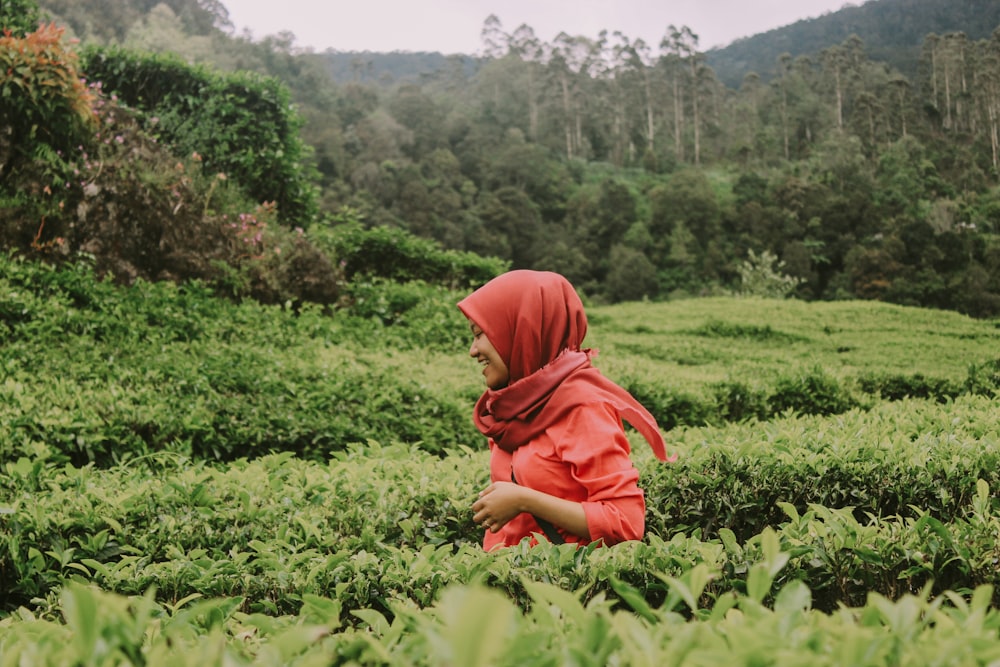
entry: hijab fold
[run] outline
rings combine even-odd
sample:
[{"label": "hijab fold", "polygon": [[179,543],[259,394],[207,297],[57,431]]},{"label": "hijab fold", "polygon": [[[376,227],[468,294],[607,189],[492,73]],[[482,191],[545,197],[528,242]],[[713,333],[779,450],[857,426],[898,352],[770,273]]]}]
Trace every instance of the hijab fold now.
[{"label": "hijab fold", "polygon": [[505,451],[512,452],[562,420],[576,407],[587,403],[602,402],[612,406],[620,418],[631,425],[644,436],[658,458],[665,461],[677,460],[675,455],[668,458],[664,440],[654,417],[626,390],[604,376],[590,363],[597,351],[580,348],[588,326],[583,306],[575,291],[565,278],[557,273],[517,270],[497,277],[458,303],[459,309],[484,332],[508,368],[510,379],[506,388],[486,390],[477,402],[473,417],[477,428]]}]

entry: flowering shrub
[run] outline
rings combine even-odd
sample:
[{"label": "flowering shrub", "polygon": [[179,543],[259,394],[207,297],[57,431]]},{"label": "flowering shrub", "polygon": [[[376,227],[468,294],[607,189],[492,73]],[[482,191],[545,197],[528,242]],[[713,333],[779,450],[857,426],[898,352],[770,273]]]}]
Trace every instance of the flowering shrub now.
[{"label": "flowering shrub", "polygon": [[[81,75],[77,56],[63,41],[64,30],[49,23],[21,38],[6,30],[0,37],[0,100],[0,246],[15,248],[52,260],[62,261],[84,255],[92,258],[97,272],[128,284],[138,279],[183,281],[198,278],[220,287],[238,276],[232,296],[250,296],[269,301],[335,301],[340,284],[332,263],[298,233],[267,224],[275,215],[274,205],[259,206],[248,194],[246,165],[232,165],[238,174],[220,168],[219,159],[190,150],[177,157],[177,144],[158,140],[156,134],[170,134],[170,119],[128,108],[100,81],[87,82]],[[296,127],[280,94],[271,97],[291,133]],[[281,172],[259,163],[255,166],[275,182],[290,183]],[[247,149],[231,152],[252,157],[259,151]],[[273,92],[275,81],[261,87]],[[233,229],[233,219],[245,229]]]},{"label": "flowering shrub", "polygon": [[58,164],[57,152],[86,141],[94,130],[97,120],[93,107],[94,97],[78,73],[76,55],[64,47],[62,40],[64,30],[49,23],[23,37],[16,37],[8,32],[0,35],[0,70],[6,74],[0,81],[0,97],[5,101],[0,107],[0,135],[7,135],[0,145],[0,172],[9,171],[28,159],[39,157]]},{"label": "flowering shrub", "polygon": [[276,223],[277,213],[274,202],[264,202],[251,213],[241,212],[233,218],[223,214],[224,227],[228,240],[228,262],[224,268],[224,274],[216,281],[222,290],[238,297],[247,296],[264,303],[280,303],[308,301],[324,304],[332,304],[339,300],[344,282],[343,266],[333,264],[330,257],[315,246],[306,236],[302,228],[291,229]]}]

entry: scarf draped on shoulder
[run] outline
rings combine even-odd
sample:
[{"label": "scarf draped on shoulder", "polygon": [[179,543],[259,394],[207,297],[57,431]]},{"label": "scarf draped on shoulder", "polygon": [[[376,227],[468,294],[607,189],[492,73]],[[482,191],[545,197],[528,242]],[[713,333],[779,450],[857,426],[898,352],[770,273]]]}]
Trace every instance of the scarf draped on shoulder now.
[{"label": "scarf draped on shoulder", "polygon": [[626,390],[604,376],[590,363],[597,351],[580,348],[588,326],[582,303],[567,279],[556,273],[519,270],[500,275],[458,303],[459,309],[484,332],[508,368],[510,378],[507,386],[497,390],[487,389],[477,401],[473,417],[477,428],[505,451],[512,452],[563,419],[576,407],[584,404],[601,402],[612,406],[620,418],[641,433],[659,459],[673,462],[677,455],[668,457],[664,441],[654,417]]}]

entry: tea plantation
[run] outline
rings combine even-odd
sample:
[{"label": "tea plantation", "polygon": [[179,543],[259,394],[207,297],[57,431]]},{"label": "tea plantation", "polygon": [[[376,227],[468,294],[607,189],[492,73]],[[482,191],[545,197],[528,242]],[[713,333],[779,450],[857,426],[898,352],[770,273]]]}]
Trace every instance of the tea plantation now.
[{"label": "tea plantation", "polygon": [[661,464],[636,437],[633,454],[648,504],[646,539],[605,548],[541,545],[485,554],[469,506],[487,480],[487,452],[469,417],[482,380],[468,353],[467,325],[453,305],[464,293],[422,283],[354,282],[350,305],[331,311],[224,301],[199,284],[138,283],[126,289],[98,279],[85,267],[50,268],[8,255],[0,264],[0,665],[811,665],[988,665],[1000,662],[1000,324],[944,312],[857,301],[825,303],[725,298],[590,307],[589,345],[600,350],[596,365],[642,400],[657,415],[678,462]]}]

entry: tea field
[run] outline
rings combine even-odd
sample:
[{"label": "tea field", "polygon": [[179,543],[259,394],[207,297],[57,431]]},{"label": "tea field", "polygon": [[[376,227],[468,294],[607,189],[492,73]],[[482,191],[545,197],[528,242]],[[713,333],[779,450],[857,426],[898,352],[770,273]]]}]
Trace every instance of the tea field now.
[{"label": "tea field", "polygon": [[468,413],[482,387],[478,369],[468,355],[467,325],[453,305],[463,294],[426,284],[353,284],[349,305],[335,312],[224,301],[202,286],[140,283],[125,289],[97,280],[83,267],[51,269],[8,256],[0,262],[0,666],[15,665],[811,665],[1000,665],[1000,322],[870,302],[811,303],[725,298],[588,307],[598,367],[642,399],[659,418],[677,463],[659,463],[637,436],[633,453],[648,504],[646,539],[605,548],[540,545],[484,554],[469,506],[487,480],[487,453]]}]

